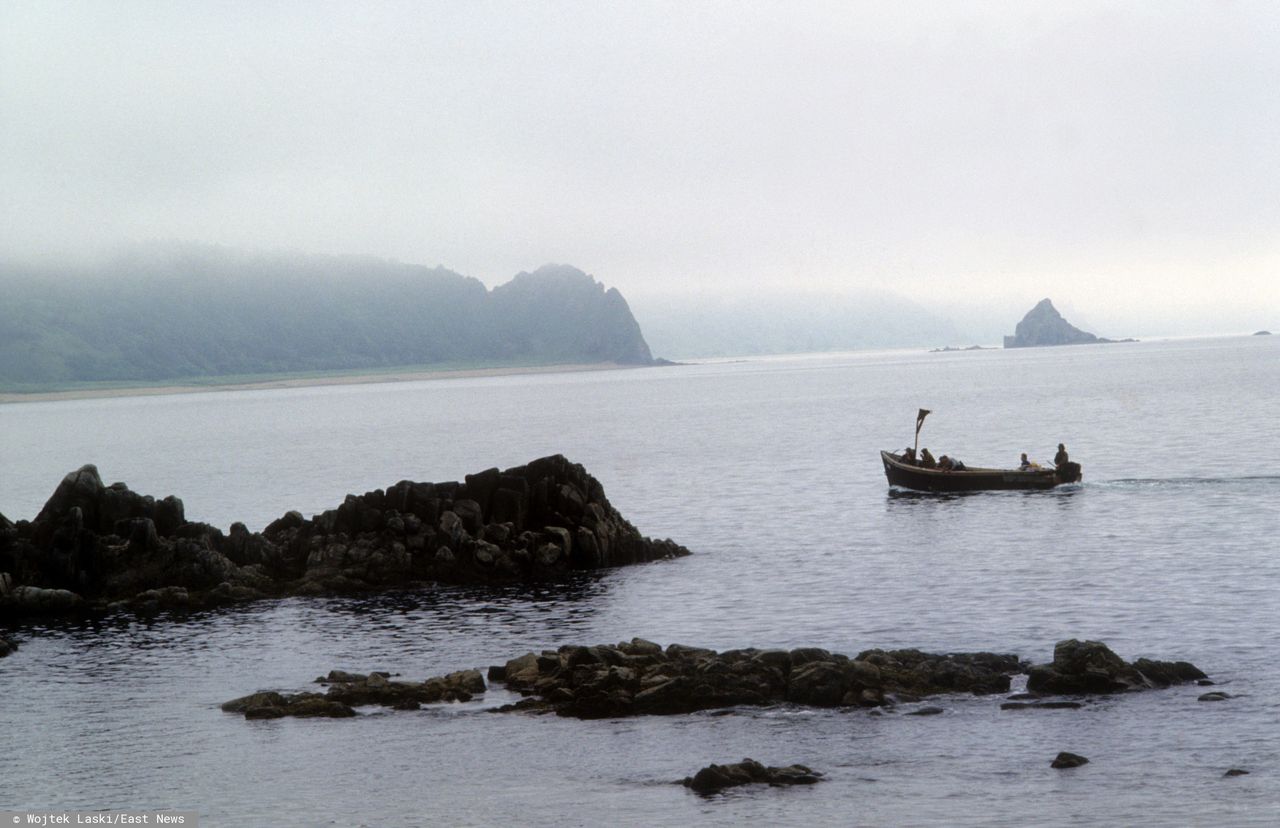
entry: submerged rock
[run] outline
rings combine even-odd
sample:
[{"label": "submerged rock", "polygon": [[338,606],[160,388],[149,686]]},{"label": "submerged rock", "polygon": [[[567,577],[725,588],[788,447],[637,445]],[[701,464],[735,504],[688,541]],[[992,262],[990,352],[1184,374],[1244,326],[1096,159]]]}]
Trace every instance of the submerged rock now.
[{"label": "submerged rock", "polygon": [[1090,760],[1084,756],[1064,751],[1059,753],[1051,763],[1051,767],[1057,769],[1062,769],[1078,767],[1082,765],[1087,764]]},{"label": "submerged rock", "polygon": [[335,670],[317,681],[329,685],[326,694],[307,692],[292,695],[271,691],[258,692],[226,702],[220,707],[225,712],[242,713],[247,719],[294,717],[347,717],[356,715],[354,706],[377,705],[399,710],[418,710],[422,704],[469,701],[485,692],[486,686],[478,670],[464,670],[418,682],[391,681],[385,672],[358,674]]},{"label": "submerged rock", "polygon": [[713,793],[726,788],[750,784],[766,784],[774,786],[815,784],[821,780],[824,774],[798,764],[782,767],[767,767],[753,759],[748,758],[738,763],[722,765],[713,764],[698,771],[694,776],[685,778],[682,784],[699,793]]},{"label": "submerged rock", "polygon": [[600,483],[580,466],[557,454],[503,471],[494,468],[466,477],[464,482],[428,483],[401,481],[387,489],[347,496],[342,504],[309,520],[292,510],[256,534],[237,522],[225,533],[206,524],[186,521],[182,500],[138,495],[121,483],[104,485],[96,467],[87,465],[65,477],[34,521],[14,525],[0,516],[0,615],[59,613],[117,605],[143,611],[205,606],[271,596],[341,594],[432,582],[475,583],[526,581],[560,577],[568,570],[619,566],[687,555],[689,550],[671,541],[645,538],[610,505]]}]

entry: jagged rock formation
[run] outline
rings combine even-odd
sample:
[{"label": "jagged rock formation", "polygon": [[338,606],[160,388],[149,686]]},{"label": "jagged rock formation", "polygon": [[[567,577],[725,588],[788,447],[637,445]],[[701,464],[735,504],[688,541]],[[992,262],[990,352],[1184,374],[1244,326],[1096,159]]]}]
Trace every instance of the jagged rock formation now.
[{"label": "jagged rock formation", "polygon": [[421,483],[402,481],[384,490],[348,496],[340,506],[309,519],[291,511],[256,534],[237,522],[227,532],[186,519],[181,499],[171,496],[159,500],[130,491],[122,482],[104,486],[96,468],[90,465],[66,476],[34,521],[14,524],[0,517],[0,615],[102,608],[121,601],[136,609],[208,605],[270,596],[336,594],[431,582],[482,583],[552,578],[568,570],[602,568],[686,555],[688,550],[672,541],[646,539],[610,505],[599,482],[580,466],[557,454],[504,471],[494,468],[466,477],[463,482]]},{"label": "jagged rock formation", "polygon": [[1049,298],[1045,298],[1032,308],[1016,326],[1014,335],[1004,337],[1004,348],[1036,347],[1075,344],[1090,344],[1112,342],[1074,327],[1063,318],[1052,304]]}]

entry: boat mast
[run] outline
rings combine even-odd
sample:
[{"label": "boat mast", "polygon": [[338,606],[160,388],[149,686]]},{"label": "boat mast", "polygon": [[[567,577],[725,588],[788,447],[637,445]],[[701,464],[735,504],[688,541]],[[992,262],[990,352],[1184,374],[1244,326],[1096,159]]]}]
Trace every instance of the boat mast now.
[{"label": "boat mast", "polygon": [[919,445],[919,434],[925,417],[932,411],[924,409],[919,409],[915,429],[915,448],[913,449],[914,453],[918,455]]}]

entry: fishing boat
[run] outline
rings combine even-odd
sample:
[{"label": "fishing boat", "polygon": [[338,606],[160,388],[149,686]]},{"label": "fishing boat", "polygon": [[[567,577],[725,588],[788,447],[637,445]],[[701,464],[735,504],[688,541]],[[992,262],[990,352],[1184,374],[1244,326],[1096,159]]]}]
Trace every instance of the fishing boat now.
[{"label": "fishing boat", "polygon": [[[1039,490],[1050,489],[1063,484],[1078,482],[1083,478],[1080,464],[1068,461],[1051,468],[1007,469],[963,466],[957,470],[922,466],[908,457],[916,451],[904,449],[902,453],[887,451],[880,452],[886,476],[890,486],[925,492],[969,492],[993,490]],[[916,426],[916,444],[918,447],[920,427],[930,410],[920,409]]]},{"label": "fishing boat", "polygon": [[1080,465],[1073,462],[1065,463],[1061,467],[1023,470],[969,467],[959,470],[945,470],[934,468],[926,468],[906,462],[904,456],[887,451],[880,451],[889,485],[923,492],[967,492],[991,490],[1025,490],[1048,489],[1066,483],[1078,482],[1082,477]]}]

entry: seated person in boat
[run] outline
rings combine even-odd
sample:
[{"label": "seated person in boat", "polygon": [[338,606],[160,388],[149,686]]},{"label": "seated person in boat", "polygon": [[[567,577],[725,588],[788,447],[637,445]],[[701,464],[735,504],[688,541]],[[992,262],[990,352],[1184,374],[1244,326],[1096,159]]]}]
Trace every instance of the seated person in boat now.
[{"label": "seated person in boat", "polygon": [[917,461],[914,448],[907,446],[903,451],[900,458],[901,462],[910,465],[917,465]]},{"label": "seated person in boat", "polygon": [[927,468],[937,468],[938,464],[934,457],[927,448],[921,449],[920,460],[920,466]]},{"label": "seated person in boat", "polygon": [[1058,445],[1058,451],[1054,458],[1054,463],[1056,467],[1060,467],[1069,461],[1069,457],[1064,444],[1060,443]]},{"label": "seated person in boat", "polygon": [[944,455],[937,460],[937,466],[940,470],[949,471],[962,471],[966,468],[964,464],[957,459]]},{"label": "seated person in boat", "polygon": [[1019,470],[1024,471],[1033,470],[1037,470],[1041,468],[1039,464],[1029,460],[1028,456],[1025,452],[1021,454],[1021,459],[1019,467]]}]

